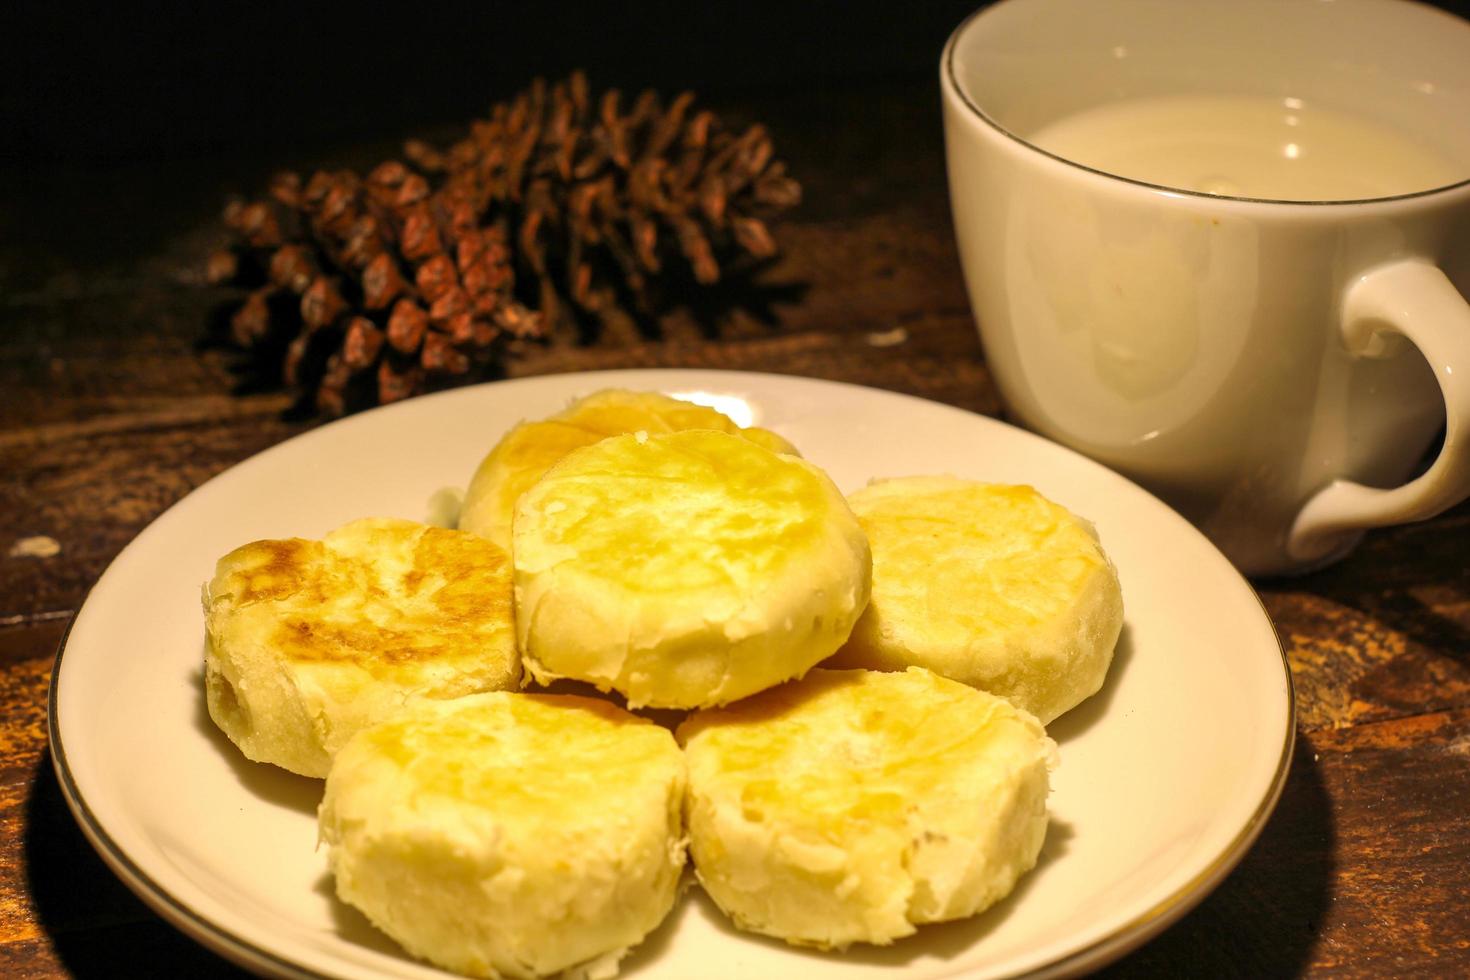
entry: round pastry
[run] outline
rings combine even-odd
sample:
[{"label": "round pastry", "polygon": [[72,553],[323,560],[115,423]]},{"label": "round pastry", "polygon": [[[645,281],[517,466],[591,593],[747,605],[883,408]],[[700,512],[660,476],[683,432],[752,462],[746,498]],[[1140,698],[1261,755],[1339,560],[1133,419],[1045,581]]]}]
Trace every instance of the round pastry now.
[{"label": "round pastry", "polygon": [[420,702],[388,721],[358,733],[339,753],[328,776],[318,821],[338,894],[412,954],[454,971],[474,976],[539,977],[580,964],[605,970],[660,923],[673,905],[685,855],[679,810],[685,783],[683,756],[669,731],[601,700],[572,696],[494,692],[446,702]]},{"label": "round pastry", "polygon": [[899,670],[914,664],[1007,698],[1047,723],[1097,691],[1104,681],[1123,622],[1122,595],[1116,570],[1102,549],[1093,526],[1028,487],[979,483],[948,477],[910,477],[875,482],[848,497],[874,551],[872,603],[830,666]]},{"label": "round pastry", "polygon": [[968,917],[1002,899],[1036,861],[1046,830],[1049,768],[1055,764],[1055,747],[1035,718],[1001,699],[918,668],[899,673],[815,669],[802,679],[720,709],[696,712],[678,728],[690,776],[685,808],[692,860],[708,895],[743,929],[818,948],[841,948],[855,942],[885,944],[915,931],[916,924]]},{"label": "round pastry", "polygon": [[350,522],[319,541],[300,539],[264,540],[245,545],[221,558],[203,593],[206,628],[205,693],[210,716],[248,758],[314,777],[325,777],[333,755],[357,730],[385,719],[414,698],[452,698],[476,692],[518,687],[522,676],[512,620],[511,567],[507,552],[471,534],[396,519],[376,518]]},{"label": "round pastry", "polygon": [[711,429],[738,435],[776,452],[797,455],[795,448],[773,432],[758,428],[742,428],[719,411],[657,393],[611,389],[600,391],[573,402],[567,409],[543,421],[523,422],[509,431],[480,464],[467,489],[457,526],[488,539],[509,550],[514,509],[517,500],[556,462],[572,451],[614,435],[642,432],[660,434],[691,429]]},{"label": "round pastry", "polygon": [[567,677],[621,692],[633,706],[684,708],[726,703],[801,674],[841,646],[868,599],[870,558],[866,540],[841,494],[822,471],[797,457],[776,454],[737,436],[710,430],[691,430],[659,436],[619,435],[576,451],[552,468],[520,501],[514,522],[516,625],[524,662],[537,682]]}]

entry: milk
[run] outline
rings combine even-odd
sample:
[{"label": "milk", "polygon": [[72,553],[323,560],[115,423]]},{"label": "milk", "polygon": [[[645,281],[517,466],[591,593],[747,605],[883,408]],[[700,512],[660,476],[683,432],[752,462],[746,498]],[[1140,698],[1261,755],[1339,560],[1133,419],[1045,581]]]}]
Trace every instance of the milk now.
[{"label": "milk", "polygon": [[1392,127],[1295,99],[1200,96],[1171,96],[1109,103],[1060,119],[1025,138],[1050,153],[1101,171],[1154,184],[1215,195],[1294,201],[1358,200],[1391,196],[1436,188],[1470,178],[1470,165],[1458,164]]}]

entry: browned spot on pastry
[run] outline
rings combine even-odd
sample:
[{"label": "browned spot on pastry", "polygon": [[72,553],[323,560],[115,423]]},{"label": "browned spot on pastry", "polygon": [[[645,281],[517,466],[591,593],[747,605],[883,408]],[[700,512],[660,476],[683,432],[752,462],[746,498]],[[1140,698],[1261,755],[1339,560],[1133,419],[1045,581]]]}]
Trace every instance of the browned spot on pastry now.
[{"label": "browned spot on pastry", "polygon": [[259,640],[285,663],[355,665],[379,679],[419,672],[435,661],[467,664],[502,643],[512,621],[509,555],[494,544],[467,533],[394,520],[376,520],[347,526],[322,541],[295,539],[258,541],[241,547],[223,559],[210,591],[223,616],[219,628],[243,615],[256,624]]},{"label": "browned spot on pastry", "polygon": [[240,604],[281,599],[294,594],[306,586],[312,568],[322,562],[323,548],[320,542],[294,538],[281,540],[261,540],[238,548],[223,559],[220,566],[228,570],[228,589]]}]

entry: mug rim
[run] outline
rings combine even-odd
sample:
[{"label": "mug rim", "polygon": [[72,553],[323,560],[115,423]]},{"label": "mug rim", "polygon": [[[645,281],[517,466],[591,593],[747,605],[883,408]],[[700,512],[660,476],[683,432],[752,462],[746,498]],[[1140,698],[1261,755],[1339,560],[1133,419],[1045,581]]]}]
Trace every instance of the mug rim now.
[{"label": "mug rim", "polygon": [[[1029,151],[1036,153],[1074,169],[1113,181],[1117,181],[1151,191],[1221,202],[1321,208],[1348,205],[1358,206],[1416,200],[1470,187],[1470,175],[1452,183],[1400,194],[1363,198],[1304,200],[1211,193],[1134,178],[1088,165],[1038,146],[1001,124],[978,105],[961,83],[954,63],[958,39],[974,22],[998,7],[1025,2],[1025,0],[997,0],[970,13],[951,32],[941,55],[941,86],[951,91],[965,108],[992,130]],[[1470,22],[1441,9],[1415,0],[1407,0],[1406,5],[1418,7],[1443,16],[1463,26],[1470,26]]]}]

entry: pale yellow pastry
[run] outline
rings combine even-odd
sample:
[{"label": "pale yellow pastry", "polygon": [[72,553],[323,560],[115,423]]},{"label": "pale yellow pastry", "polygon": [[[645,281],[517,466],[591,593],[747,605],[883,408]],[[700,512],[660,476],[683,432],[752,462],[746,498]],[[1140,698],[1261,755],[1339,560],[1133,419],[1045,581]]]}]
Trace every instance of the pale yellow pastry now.
[{"label": "pale yellow pastry", "polygon": [[333,755],[357,730],[385,719],[415,698],[451,698],[481,691],[519,687],[521,672],[512,619],[510,560],[502,549],[473,535],[395,519],[378,518],[354,521],[317,540],[294,539],[254,541],[223,556],[203,594],[206,629],[205,686],[209,715],[248,758],[314,777],[325,776]]},{"label": "pale yellow pastry", "polygon": [[684,708],[726,703],[801,674],[841,646],[868,599],[870,560],[867,542],[840,492],[821,470],[798,457],[773,453],[741,437],[713,430],[689,430],[656,437],[641,433],[611,437],[568,455],[522,497],[516,513],[514,543],[517,629],[525,665],[539,683],[565,676],[621,692],[633,706]]},{"label": "pale yellow pastry", "polygon": [[872,602],[846,645],[828,666],[899,670],[915,664],[1007,698],[1047,723],[1097,691],[1104,681],[1124,619],[1119,579],[1092,526],[1027,486],[989,484],[938,476],[882,480],[848,497],[872,545],[874,566]]},{"label": "pale yellow pastry", "polygon": [[600,391],[573,402],[567,409],[542,421],[523,422],[509,431],[481,463],[467,488],[458,527],[487,538],[509,550],[511,546],[511,527],[516,501],[557,461],[572,451],[614,435],[640,432],[660,434],[691,429],[711,429],[738,435],[778,453],[796,454],[795,448],[777,434],[761,428],[742,428],[719,411],[657,393],[612,389]]},{"label": "pale yellow pastry", "polygon": [[534,977],[584,964],[603,976],[615,971],[616,960],[660,923],[674,902],[686,852],[679,813],[685,781],[683,756],[669,731],[600,700],[571,696],[495,692],[444,702],[425,701],[355,736],[339,753],[328,776],[318,821],[338,894],[411,953],[450,970],[474,976]]},{"label": "pale yellow pastry", "polygon": [[900,673],[818,669],[803,678],[721,709],[696,712],[678,728],[690,774],[685,810],[692,857],[699,880],[716,903],[743,929],[818,948],[841,948],[855,942],[884,944],[914,932],[917,924],[970,917],[1007,895],[1019,877],[1034,866],[1045,834],[1050,768],[1056,763],[1055,747],[1035,718],[1004,700],[916,667]]}]

